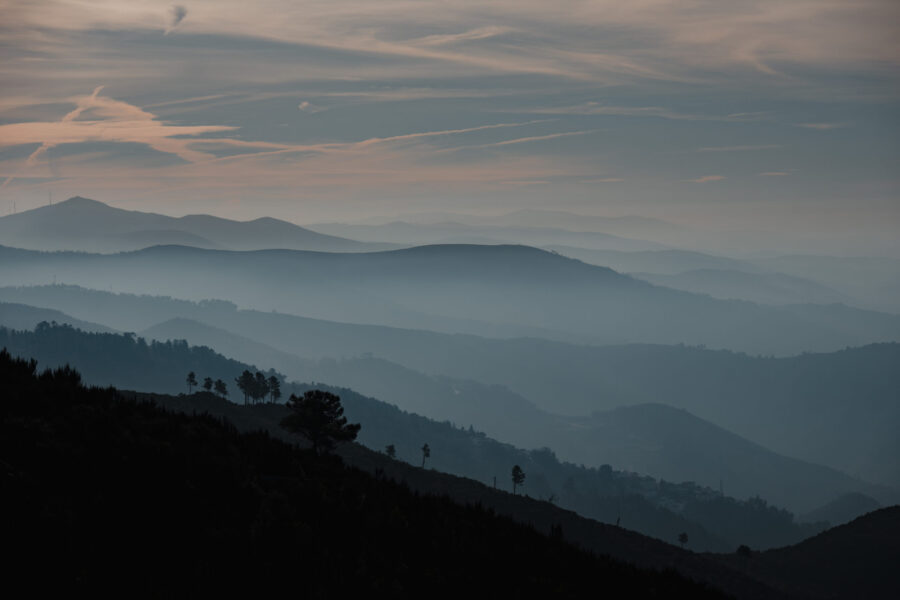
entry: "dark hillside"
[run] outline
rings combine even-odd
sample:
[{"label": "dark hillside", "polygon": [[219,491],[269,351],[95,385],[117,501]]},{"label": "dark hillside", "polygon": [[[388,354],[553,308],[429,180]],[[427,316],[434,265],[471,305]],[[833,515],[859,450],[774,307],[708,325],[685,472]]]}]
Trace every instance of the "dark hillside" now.
[{"label": "dark hillside", "polygon": [[[421,445],[426,441],[434,448],[429,467],[492,484],[495,476],[501,489],[508,489],[510,468],[514,464],[521,465],[529,476],[523,491],[537,498],[549,499],[584,516],[608,523],[621,522],[622,526],[672,543],[682,531],[690,535],[690,550],[727,551],[744,543],[760,549],[794,542],[820,530],[820,526],[795,524],[790,513],[756,500],[744,501],[722,496],[716,491],[690,483],[674,483],[606,467],[590,468],[560,461],[549,448],[528,451],[494,440],[480,432],[430,420],[349,390],[315,384],[315,388],[331,390],[343,398],[348,417],[364,426],[358,441],[379,451],[394,443],[399,459],[419,465]],[[151,343],[123,334],[88,334],[66,326],[41,326],[35,332],[18,332],[0,328],[0,346],[19,356],[37,358],[42,366],[54,367],[70,363],[83,372],[88,383],[151,391],[153,379],[160,381],[159,391],[175,393],[186,391],[184,377],[187,370],[194,370],[201,382],[206,375],[226,381],[232,400],[241,401],[241,395],[234,385],[234,378],[250,366],[221,356],[208,348],[188,346],[182,342]],[[241,424],[247,420],[248,431],[265,429],[277,434],[284,406],[255,407],[249,413],[232,404],[194,395],[174,406],[168,396],[160,396],[170,407],[189,412],[211,412]],[[311,388],[310,384],[282,384],[284,396]],[[483,402],[492,402],[491,394],[482,396]]]},{"label": "dark hillside", "polygon": [[261,433],[241,433],[214,417],[168,413],[150,404],[125,400],[113,390],[81,388],[77,372],[65,369],[36,375],[34,363],[14,359],[0,353],[0,455],[5,509],[17,518],[5,520],[4,542],[18,551],[7,566],[7,586],[26,585],[36,596],[60,589],[77,595],[122,593],[145,597],[298,592],[321,599],[370,592],[397,597],[456,597],[476,591],[487,596],[537,594],[576,598],[595,593],[598,580],[608,593],[638,597],[720,597],[717,593],[668,572],[656,574],[593,555],[476,506],[463,507],[445,498],[415,494],[407,486],[372,477],[333,458],[319,457]]},{"label": "dark hillside", "polygon": [[789,593],[814,597],[837,599],[841,598],[894,599],[900,595],[900,536],[900,505],[875,511],[792,546],[748,555],[727,557],[730,564],[771,582]]}]

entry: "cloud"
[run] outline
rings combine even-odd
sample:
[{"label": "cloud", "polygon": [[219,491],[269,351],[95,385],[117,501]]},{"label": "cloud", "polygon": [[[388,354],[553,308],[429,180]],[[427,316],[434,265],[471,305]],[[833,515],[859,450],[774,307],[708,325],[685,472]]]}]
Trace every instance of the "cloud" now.
[{"label": "cloud", "polygon": [[835,129],[844,127],[847,125],[844,123],[833,123],[821,122],[819,123],[802,123],[796,124],[797,127],[808,128],[806,129],[822,130],[822,131]]},{"label": "cloud", "polygon": [[[512,162],[500,160],[490,163],[465,161],[451,165],[427,165],[422,163],[422,156],[439,150],[430,143],[433,138],[458,136],[476,132],[524,127],[548,121],[544,120],[489,124],[463,128],[416,132],[364,139],[360,141],[295,144],[237,139],[233,136],[211,137],[202,134],[232,132],[236,127],[219,125],[177,125],[166,122],[137,106],[102,95],[103,86],[99,86],[89,95],[69,98],[76,106],[58,121],[17,123],[0,125],[0,147],[22,146],[36,143],[41,145],[19,167],[15,177],[39,175],[40,156],[52,147],[90,142],[135,143],[181,158],[183,162],[175,166],[145,166],[139,161],[129,167],[117,165],[114,174],[105,166],[91,170],[91,161],[105,159],[102,153],[68,155],[60,162],[77,168],[77,178],[92,178],[95,184],[105,177],[130,181],[129,186],[158,185],[159,181],[191,181],[191,185],[214,186],[213,181],[226,180],[243,188],[254,185],[284,184],[299,177],[325,185],[346,184],[352,180],[385,184],[389,181],[415,183],[482,183],[563,176],[567,171],[548,167],[547,160],[531,157],[519,158]],[[516,143],[580,133],[567,132],[506,141]],[[156,184],[148,183],[146,173],[155,173]],[[221,155],[225,149],[239,152]]]},{"label": "cloud", "polygon": [[720,175],[708,175],[702,176],[695,179],[686,180],[689,182],[698,183],[704,183],[724,180],[727,177]]},{"label": "cloud", "polygon": [[525,112],[535,114],[580,115],[588,116],[593,115],[642,117],[660,118],[674,120],[743,122],[761,120],[763,113],[737,113],[723,116],[683,113],[656,106],[625,106],[607,105],[593,101],[589,101],[578,105],[530,109],[516,112]]},{"label": "cloud", "polygon": [[594,129],[580,131],[564,132],[534,136],[529,136],[476,145],[467,145],[450,148],[437,151],[438,152],[455,152],[476,149],[498,147],[544,141],[548,140],[576,136],[580,136],[598,132],[599,130]]},{"label": "cloud", "polygon": [[188,13],[187,8],[181,5],[172,5],[169,9],[168,13],[169,17],[169,23],[167,28],[165,31],[165,35],[167,35],[175,29],[184,19]]},{"label": "cloud", "polygon": [[525,122],[492,124],[458,129],[444,130],[428,132],[420,132],[380,138],[372,138],[355,143],[356,146],[364,146],[378,143],[402,141],[410,140],[418,138],[461,134],[479,131],[503,128],[519,127],[546,122],[546,120],[533,120]]},{"label": "cloud", "polygon": [[298,106],[299,110],[310,114],[320,112],[328,109],[315,105],[308,101],[302,101]]},{"label": "cloud", "polygon": [[789,176],[793,174],[791,172],[781,171],[771,171],[767,172],[763,172],[758,174],[759,176],[766,177],[774,177]]},{"label": "cloud", "polygon": [[754,151],[781,148],[781,145],[773,144],[767,144],[765,145],[745,145],[729,146],[707,147],[702,147],[697,150],[699,152],[727,152],[750,151]]},{"label": "cloud", "polygon": [[424,46],[439,46],[455,44],[462,42],[482,40],[497,37],[513,30],[507,27],[493,26],[487,27],[482,27],[456,34],[446,34],[426,36],[412,41],[412,43]]},{"label": "cloud", "polygon": [[583,183],[617,183],[626,181],[622,178],[614,178],[610,177],[608,178],[595,178],[581,179],[580,182]]},{"label": "cloud", "polygon": [[46,151],[59,145],[89,142],[127,142],[143,144],[163,153],[173,154],[191,163],[211,158],[210,154],[195,150],[192,145],[206,140],[192,139],[184,137],[208,133],[229,131],[236,128],[231,126],[189,126],[171,125],[160,121],[152,114],[136,106],[100,95],[104,86],[97,86],[90,95],[69,98],[77,106],[58,121],[52,122],[29,122],[0,125],[0,148],[37,143],[41,145],[26,159],[25,166],[33,166]]},{"label": "cloud", "polygon": [[[437,12],[431,3],[409,0],[374,2],[367,0],[309,0],[300,4],[292,0],[191,0],[192,32],[254,39],[365,54],[373,57],[417,60],[452,77],[456,66],[471,72],[532,73],[600,83],[642,80],[707,81],[714,77],[736,80],[753,73],[786,85],[796,67],[841,71],[865,69],[883,73],[900,63],[900,46],[894,26],[899,11],[894,0],[857,0],[853,3],[817,0],[748,0],[744,2],[643,0],[624,4],[617,0],[566,3],[565,10],[544,0],[498,0],[487,4],[465,0],[447,0]],[[13,3],[16,36],[40,38],[39,31],[111,31],[155,29],[160,22],[149,2],[45,0],[39,3]],[[169,9],[166,32],[170,32],[186,18],[187,8],[176,4]],[[401,70],[410,66],[399,59],[395,65]],[[58,44],[54,51],[65,52]]]}]

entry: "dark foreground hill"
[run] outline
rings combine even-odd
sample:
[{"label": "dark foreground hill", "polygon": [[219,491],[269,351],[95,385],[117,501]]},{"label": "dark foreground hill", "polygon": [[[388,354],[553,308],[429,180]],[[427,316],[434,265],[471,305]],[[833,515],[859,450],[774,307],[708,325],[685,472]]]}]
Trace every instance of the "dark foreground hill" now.
[{"label": "dark foreground hill", "polygon": [[417,494],[401,484],[372,477],[333,458],[320,457],[261,433],[239,433],[230,425],[212,417],[168,413],[153,405],[125,400],[113,389],[83,389],[76,372],[66,369],[36,375],[34,363],[15,359],[0,353],[0,454],[5,512],[4,543],[17,552],[6,566],[7,586],[25,585],[35,595],[63,589],[70,593],[128,594],[142,597],[289,593],[321,598],[367,593],[396,597],[435,597],[533,595],[578,597],[599,592],[632,597],[721,597],[718,593],[674,574],[642,570],[580,550],[557,537],[548,537],[478,506],[461,506],[445,498]]},{"label": "dark foreground hill", "polygon": [[723,558],[730,564],[770,582],[778,582],[777,586],[787,593],[812,597],[837,599],[842,598],[897,598],[900,593],[900,524],[900,505],[875,511],[792,546],[760,553],[741,553]]}]

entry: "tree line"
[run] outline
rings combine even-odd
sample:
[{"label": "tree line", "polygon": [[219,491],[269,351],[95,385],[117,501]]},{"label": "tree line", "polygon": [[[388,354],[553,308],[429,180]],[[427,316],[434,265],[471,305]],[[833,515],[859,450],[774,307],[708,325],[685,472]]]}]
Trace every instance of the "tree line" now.
[{"label": "tree line", "polygon": [[[281,381],[274,375],[267,376],[258,370],[255,374],[246,368],[239,377],[235,378],[235,383],[244,396],[244,405],[260,403],[268,398],[270,402],[277,402],[281,396]],[[214,380],[207,376],[204,380],[202,386],[205,391],[214,393],[224,399],[228,394],[227,384],[221,379]],[[199,386],[195,371],[190,371],[185,378],[188,390],[188,395],[192,393],[194,387]]]}]

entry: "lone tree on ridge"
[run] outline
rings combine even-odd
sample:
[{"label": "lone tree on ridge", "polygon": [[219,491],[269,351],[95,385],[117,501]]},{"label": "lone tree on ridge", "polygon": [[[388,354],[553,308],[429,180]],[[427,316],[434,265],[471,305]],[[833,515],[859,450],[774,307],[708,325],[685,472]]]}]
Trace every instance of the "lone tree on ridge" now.
[{"label": "lone tree on ridge", "polygon": [[525,480],[525,474],[519,465],[515,465],[512,469],[511,473],[511,477],[513,485],[513,494],[515,495],[517,486],[523,485]]},{"label": "lone tree on ridge", "polygon": [[357,424],[348,424],[338,396],[321,390],[308,390],[300,397],[292,394],[286,404],[291,413],[281,421],[281,426],[289,431],[301,434],[309,440],[315,453],[328,452],[334,448],[337,442],[351,441],[355,439],[361,426]]},{"label": "lone tree on ridge", "polygon": [[425,466],[426,459],[430,457],[431,453],[430,447],[426,442],[421,449],[423,457],[422,464],[422,468],[426,467]]}]

